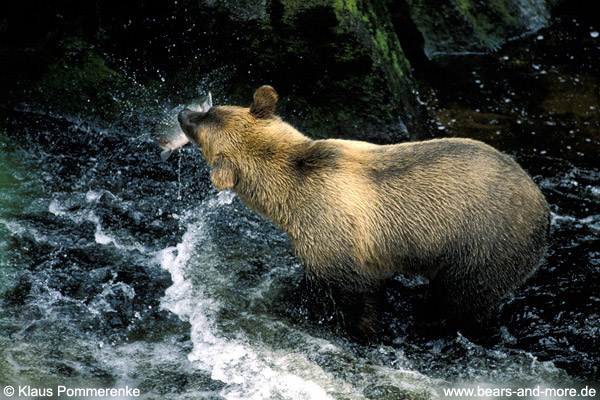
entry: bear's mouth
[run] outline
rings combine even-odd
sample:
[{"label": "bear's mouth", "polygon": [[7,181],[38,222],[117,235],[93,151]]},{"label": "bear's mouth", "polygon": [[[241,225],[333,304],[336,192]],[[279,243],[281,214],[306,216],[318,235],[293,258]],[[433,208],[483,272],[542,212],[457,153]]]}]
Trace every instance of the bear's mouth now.
[{"label": "bear's mouth", "polygon": [[187,108],[186,108],[179,112],[178,117],[178,121],[182,128],[182,130],[185,126],[190,124],[190,120],[191,118],[196,112],[191,110]]},{"label": "bear's mouth", "polygon": [[168,159],[173,152],[186,144],[190,141],[188,134],[186,132],[192,124],[193,119],[204,116],[212,107],[212,95],[210,91],[205,97],[204,101],[199,106],[193,107],[197,110],[186,108],[179,112],[177,117],[181,130],[174,130],[167,133],[160,137],[156,142],[162,150],[161,157],[164,160]]},{"label": "bear's mouth", "polygon": [[191,122],[191,118],[205,115],[213,107],[212,96],[210,90],[202,102],[199,106],[193,107],[195,110],[188,108],[184,108],[178,115],[178,120],[181,126],[187,125]]}]

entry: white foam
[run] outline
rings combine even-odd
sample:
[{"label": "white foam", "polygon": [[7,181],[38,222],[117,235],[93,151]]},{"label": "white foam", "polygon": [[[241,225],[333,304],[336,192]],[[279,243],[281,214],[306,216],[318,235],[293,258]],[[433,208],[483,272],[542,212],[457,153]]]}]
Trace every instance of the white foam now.
[{"label": "white foam", "polygon": [[109,302],[107,298],[114,296],[118,293],[122,293],[131,301],[135,296],[135,289],[124,282],[114,282],[114,276],[111,281],[103,284],[102,287],[103,288],[102,292],[97,295],[87,308],[92,314],[97,315],[101,313],[112,312],[117,312]]},{"label": "white foam", "polygon": [[569,224],[574,225],[580,227],[585,226],[591,229],[596,231],[600,231],[600,215],[590,215],[583,218],[578,218],[568,215],[561,215],[551,212],[551,224],[560,226],[564,224]]},{"label": "white foam", "polygon": [[326,399],[331,398],[327,391],[351,393],[351,388],[337,382],[335,378],[313,363],[300,353],[276,351],[261,343],[253,343],[242,331],[227,335],[217,327],[217,314],[227,305],[218,299],[220,290],[226,290],[230,280],[226,268],[218,268],[226,262],[221,260],[205,224],[208,215],[230,205],[235,197],[231,192],[222,192],[203,203],[197,210],[182,219],[191,221],[181,243],[176,246],[165,249],[158,257],[159,264],[170,272],[174,283],[166,292],[161,305],[191,324],[191,340],[194,348],[187,358],[198,368],[209,373],[212,379],[226,383],[221,395],[227,399],[259,399],[270,398],[301,399]]},{"label": "white foam", "polygon": [[0,219],[0,224],[3,224],[10,233],[17,236],[22,236],[27,230],[20,224],[14,221],[8,220],[1,218]]},{"label": "white foam", "polygon": [[87,203],[88,202],[94,202],[98,200],[102,195],[102,193],[93,190],[89,190],[85,195]]},{"label": "white foam", "polygon": [[567,215],[560,215],[553,212],[550,213],[551,217],[551,225],[561,225],[565,223],[573,223],[577,221],[577,219],[571,216]]},{"label": "white foam", "polygon": [[102,226],[101,220],[92,210],[88,210],[78,213],[61,213],[56,215],[64,215],[70,219],[78,223],[92,222],[95,226],[94,238],[95,242],[101,245],[112,245],[121,250],[132,251],[137,251],[141,253],[147,253],[148,251],[144,246],[137,242],[131,245],[123,244],[114,237],[106,233],[105,232]]},{"label": "white foam", "polygon": [[55,243],[52,239],[42,234],[38,230],[28,227],[26,227],[20,222],[0,218],[0,224],[3,224],[9,231],[12,235],[21,237],[29,234],[36,242],[41,243]]},{"label": "white foam", "polygon": [[595,231],[600,231],[600,215],[591,215],[582,219],[578,220],[584,225]]},{"label": "white foam", "polygon": [[104,245],[113,244],[117,247],[119,247],[119,245],[116,240],[109,236],[104,233],[102,229],[101,225],[99,221],[96,221],[96,226],[95,235],[94,235],[96,243]]},{"label": "white foam", "polygon": [[62,204],[55,197],[50,203],[48,208],[50,213],[51,213],[57,216],[60,216],[65,214],[64,208]]},{"label": "white foam", "polygon": [[[85,201],[92,204],[85,208],[77,208],[74,210],[69,210],[69,204],[79,204],[80,199],[73,199],[72,195],[63,198],[57,197],[53,198],[48,206],[48,211],[56,216],[68,219],[78,224],[85,224],[90,222],[95,225],[94,237],[94,241],[99,244],[105,246],[112,245],[121,250],[132,251],[137,251],[141,253],[146,253],[149,251],[144,246],[137,242],[130,244],[123,244],[116,238],[105,232],[101,220],[94,211],[94,203],[98,201],[102,196],[106,194],[116,198],[113,194],[106,190],[101,192],[90,190],[85,195]],[[52,242],[52,238],[42,238],[38,236],[36,239]]]}]

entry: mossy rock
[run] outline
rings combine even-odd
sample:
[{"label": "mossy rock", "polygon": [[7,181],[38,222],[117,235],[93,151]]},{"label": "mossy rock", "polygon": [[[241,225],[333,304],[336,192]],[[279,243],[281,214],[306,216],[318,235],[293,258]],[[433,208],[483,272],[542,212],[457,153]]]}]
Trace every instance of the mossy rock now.
[{"label": "mossy rock", "polygon": [[[544,9],[528,16],[516,8],[517,0],[494,0],[487,3],[464,0],[406,0],[401,2],[364,0],[251,0],[176,2],[165,0],[149,3],[140,0],[122,3],[103,0],[92,6],[82,3],[38,2],[36,7],[24,9],[21,16],[0,19],[0,37],[13,39],[0,46],[3,97],[0,106],[13,107],[23,105],[64,115],[82,116],[110,123],[159,116],[171,107],[195,101],[201,92],[212,91],[217,104],[249,105],[254,89],[263,84],[272,84],[280,94],[278,113],[311,136],[361,138],[383,143],[427,136],[430,118],[418,100],[418,91],[408,54],[415,59],[425,49],[428,54],[453,50],[493,49],[513,34],[527,28],[536,15],[545,16]],[[39,21],[30,34],[21,27],[28,21]],[[55,15],[48,23],[47,12],[56,9]],[[542,0],[536,0],[531,4],[547,4]]]},{"label": "mossy rock", "polygon": [[[113,4],[102,0],[94,11],[83,6],[85,17],[75,17],[66,28],[58,24],[49,27],[50,34],[39,33],[38,37],[55,37],[55,41],[30,44],[32,51],[23,55],[23,60],[36,68],[28,68],[21,74],[16,66],[12,71],[17,85],[7,84],[9,96],[1,101],[4,105],[21,104],[63,115],[80,115],[112,122],[127,118],[136,113],[156,115],[170,107],[194,101],[200,92],[212,91],[218,103],[248,105],[256,88],[265,83],[273,85],[280,94],[279,114],[313,137],[339,137],[370,138],[383,142],[406,140],[409,132],[421,129],[423,122],[415,96],[409,65],[393,32],[382,17],[382,10],[365,2],[347,2],[275,0],[267,3],[251,0],[225,2],[200,1],[181,5],[166,1],[150,6],[140,4],[140,14],[132,17],[112,9]],[[134,6],[125,3],[125,11]],[[96,30],[83,29],[89,25]]]},{"label": "mossy rock", "polygon": [[156,105],[152,98],[153,86],[152,81],[143,87],[126,78],[123,72],[111,67],[107,56],[101,53],[92,45],[78,37],[71,37],[60,41],[52,51],[52,56],[46,59],[43,68],[36,74],[22,77],[18,84],[9,88],[3,102],[18,108],[23,107],[62,116],[73,117],[84,117],[100,124],[110,124],[123,121],[138,109],[143,109],[146,114],[158,115],[163,110]]},{"label": "mossy rock", "polygon": [[47,68],[45,72],[31,90],[30,94],[34,102],[52,107],[55,112],[68,114],[81,113],[88,115],[97,115],[112,119],[116,115],[120,115],[120,105],[115,95],[125,89],[126,85],[125,79],[118,73],[107,66],[106,60],[96,52],[88,43],[76,38],[71,38],[62,42],[56,49],[59,55]]},{"label": "mossy rock", "polygon": [[478,52],[496,50],[508,40],[524,33],[535,31],[547,25],[550,19],[550,10],[558,4],[559,0],[534,0],[527,2],[516,0],[492,0],[488,1],[468,0],[406,0],[409,6],[411,19],[416,24],[424,39],[424,51],[430,58],[440,54]]}]

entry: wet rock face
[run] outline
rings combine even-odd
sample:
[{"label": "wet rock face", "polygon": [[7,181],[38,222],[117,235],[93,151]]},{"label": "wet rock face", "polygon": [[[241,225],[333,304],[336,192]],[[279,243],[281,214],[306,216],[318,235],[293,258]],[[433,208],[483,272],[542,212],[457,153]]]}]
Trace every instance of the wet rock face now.
[{"label": "wet rock face", "polygon": [[416,25],[424,40],[423,50],[430,59],[439,55],[457,53],[479,52],[497,49],[508,40],[527,32],[534,32],[547,25],[550,19],[550,12],[553,2],[544,0],[509,0],[484,2],[480,1],[462,0],[454,1],[408,0],[410,16]]},{"label": "wet rock face", "polygon": [[[379,141],[396,141],[408,139],[408,131],[421,130],[425,120],[419,117],[419,107],[414,97],[408,61],[404,59],[396,39],[386,33],[377,18],[350,7],[325,2],[247,1],[161,2],[129,4],[102,0],[95,9],[79,4],[46,4],[33,11],[22,9],[0,32],[11,43],[0,50],[4,74],[12,77],[2,83],[9,96],[0,101],[8,107],[15,105],[52,110],[59,114],[97,116],[101,119],[120,122],[131,117],[135,110],[158,116],[165,110],[157,105],[185,103],[198,96],[198,89],[212,91],[218,101],[242,104],[254,88],[261,83],[271,83],[283,94],[279,113],[292,119],[299,127],[317,137],[361,137]],[[21,27],[25,21],[43,21],[44,12],[53,18],[37,25],[33,32],[25,32]],[[362,28],[364,15],[369,21]]]},{"label": "wet rock face", "polygon": [[38,2],[32,7],[25,7],[8,17],[0,29],[4,44],[0,47],[1,73],[7,78],[1,83],[6,96],[0,101],[2,105],[48,109],[58,114],[96,116],[100,120],[120,122],[131,119],[136,110],[143,109],[145,114],[159,116],[164,110],[160,105],[186,103],[198,96],[198,91],[212,90],[218,101],[242,104],[256,85],[267,83],[277,87],[282,96],[279,113],[301,129],[316,137],[348,137],[386,143],[422,137],[430,130],[430,118],[418,100],[418,89],[413,78],[413,70],[438,53],[493,50],[510,37],[539,28],[547,21],[549,5],[544,1],[509,0],[486,3],[465,0],[437,2],[410,0],[400,2],[363,0],[321,1],[266,0],[122,2],[103,0],[93,6],[75,2]]}]

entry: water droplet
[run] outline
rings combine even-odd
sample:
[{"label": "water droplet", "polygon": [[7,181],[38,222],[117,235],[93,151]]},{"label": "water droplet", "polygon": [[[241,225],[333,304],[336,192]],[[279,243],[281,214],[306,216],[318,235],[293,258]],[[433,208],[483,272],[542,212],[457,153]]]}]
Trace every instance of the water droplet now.
[{"label": "water droplet", "polygon": [[590,31],[590,36],[593,38],[598,38],[600,35],[600,33],[597,31],[592,31],[591,33]]}]

